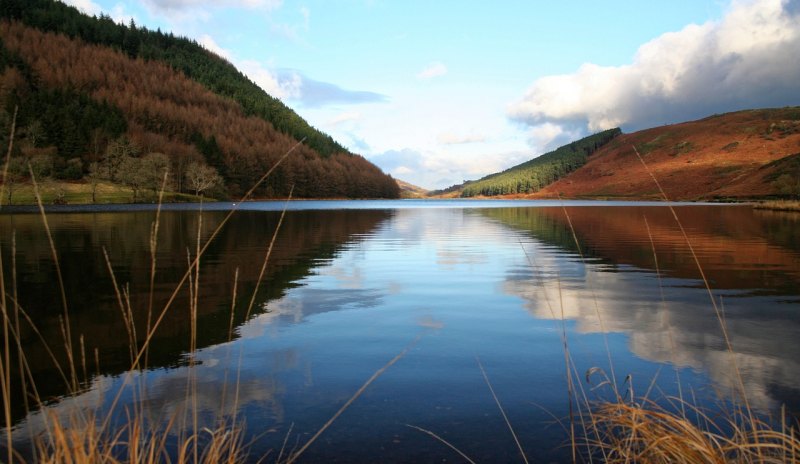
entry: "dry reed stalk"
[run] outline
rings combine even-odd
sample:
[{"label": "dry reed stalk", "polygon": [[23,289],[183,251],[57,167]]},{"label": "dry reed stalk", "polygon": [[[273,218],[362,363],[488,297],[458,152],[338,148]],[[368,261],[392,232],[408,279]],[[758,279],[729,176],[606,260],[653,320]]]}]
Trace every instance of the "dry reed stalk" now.
[{"label": "dry reed stalk", "polygon": [[74,356],[70,319],[65,287],[57,250],[52,235],[42,201],[38,185],[32,167],[28,162],[28,168],[33,186],[35,196],[40,214],[49,244],[57,279],[58,287],[60,294],[63,314],[62,315],[63,319],[61,325],[62,335],[64,339],[65,349],[69,366],[71,386],[73,391],[78,391],[78,379]]},{"label": "dry reed stalk", "polygon": [[[4,420],[6,435],[7,459],[9,463],[13,461],[13,442],[10,430],[13,425],[11,414],[11,380],[9,320],[5,283],[4,266],[2,259],[2,255],[0,252],[0,309],[2,313],[4,355],[0,363],[0,394],[2,394],[2,399],[5,413]],[[3,183],[0,189],[0,207],[2,207],[2,199],[4,197],[10,159],[13,149],[13,143],[16,127],[16,121],[18,108],[15,106],[10,132],[10,136],[7,154],[3,170]]]},{"label": "dry reed stalk", "polygon": [[[149,242],[150,252],[150,288],[148,302],[146,330],[149,334],[153,311],[153,302],[155,283],[157,256],[158,234],[160,223],[160,218],[163,201],[163,197],[167,184],[169,170],[165,170],[164,175],[158,197],[156,215],[155,219],[151,226],[151,233]],[[143,368],[147,369],[149,359],[149,350],[145,350]]]},{"label": "dry reed stalk", "polygon": [[422,335],[419,335],[397,355],[374,373],[339,409],[298,451],[290,455],[284,464],[290,464],[296,461],[319,437],[322,433],[330,427],[333,423],[355,400],[359,398],[368,387],[390,367],[406,355],[409,350],[421,339]]},{"label": "dry reed stalk", "polygon": [[[665,304],[666,300],[659,263],[654,240],[646,215],[642,215],[646,228],[651,247],[656,274],[658,280],[660,296],[662,304]],[[684,405],[683,389],[680,375],[680,371],[677,362],[673,361],[673,365],[676,378],[678,393],[679,403],[682,416],[685,420],[686,416]],[[677,350],[675,343],[671,324],[667,324],[667,332],[671,350],[674,357]]]},{"label": "dry reed stalk", "polygon": [[265,274],[267,265],[271,256],[276,239],[282,225],[288,205],[288,202],[291,201],[294,185],[292,185],[287,199],[269,244],[253,291],[245,315],[245,320],[249,319],[252,309],[254,306],[258,291]]},{"label": "dry reed stalk", "polygon": [[751,416],[751,422],[755,419],[750,406],[743,380],[741,374],[727,329],[722,312],[717,303],[712,290],[708,279],[696,253],[689,237],[675,210],[669,202],[669,198],[655,176],[649,168],[635,146],[632,146],[634,152],[648,174],[654,182],[667,205],[686,243],[703,282],[721,329],[726,348],[730,355],[734,371],[738,382],[741,396],[749,415]]},{"label": "dry reed stalk", "polygon": [[[607,331],[604,320],[600,312],[598,300],[593,284],[587,279],[589,286],[589,290],[591,294],[595,311],[600,327],[609,364],[609,368],[611,375],[611,380],[616,390],[617,384],[613,361],[608,341]],[[581,262],[585,266],[587,265],[584,254],[568,212],[559,193],[558,198],[561,203],[561,207],[569,226],[573,240],[578,250]]]},{"label": "dry reed stalk", "polygon": [[409,427],[425,433],[444,444],[453,450],[457,453],[466,461],[472,464],[476,464],[474,461],[456,447],[446,440],[433,432],[429,430],[410,424],[405,425]]},{"label": "dry reed stalk", "polygon": [[524,450],[499,400],[494,390],[482,364],[479,358],[476,355],[476,361],[493,398],[498,407],[519,451],[524,463],[528,464],[528,460]]},{"label": "dry reed stalk", "polygon": [[[560,276],[557,280],[558,284],[560,315],[556,315],[552,302],[544,284],[541,272],[536,272],[536,276],[539,284],[543,290],[545,302],[553,319],[560,321],[561,327],[560,336],[564,351],[567,387],[567,396],[569,412],[569,419],[567,432],[570,440],[570,447],[572,454],[572,462],[577,462],[577,453],[578,443],[576,439],[575,424],[575,407],[579,412],[578,417],[581,421],[583,430],[587,432],[588,428],[583,424],[584,418],[580,412],[581,402],[576,393],[575,385],[577,385],[584,403],[588,405],[589,400],[581,382],[574,382],[573,378],[580,378],[570,352],[566,328],[566,322],[563,305]],[[532,269],[538,269],[535,257],[527,252],[521,242],[520,243],[523,253]],[[589,406],[586,413],[591,417],[592,411]]]}]

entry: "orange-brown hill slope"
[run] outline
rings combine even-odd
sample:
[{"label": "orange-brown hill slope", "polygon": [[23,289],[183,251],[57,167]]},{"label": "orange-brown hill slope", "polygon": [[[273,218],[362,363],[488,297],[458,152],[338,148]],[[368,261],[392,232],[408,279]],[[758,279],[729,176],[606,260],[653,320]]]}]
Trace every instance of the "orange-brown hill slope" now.
[{"label": "orange-brown hill slope", "polygon": [[[533,197],[601,197],[652,198],[661,196],[648,172],[648,168],[660,183],[670,200],[690,200],[724,198],[742,199],[767,196],[799,194],[800,170],[800,107],[777,109],[748,110],[713,116],[696,121],[648,129],[619,136],[590,156],[586,164],[572,173],[537,192]],[[635,146],[647,166],[647,170],[634,152]]]},{"label": "orange-brown hill slope", "polygon": [[[3,111],[19,104],[14,158],[32,157],[41,152],[53,155],[55,170],[73,160],[78,167],[77,179],[87,172],[92,162],[103,162],[116,137],[122,135],[143,153],[162,153],[168,156],[175,184],[179,192],[187,168],[193,162],[205,162],[217,169],[223,177],[228,195],[237,197],[248,190],[298,142],[289,134],[277,130],[271,122],[255,115],[248,115],[242,105],[233,99],[217,94],[162,61],[134,58],[112,47],[88,43],[81,39],[33,28],[19,22],[1,20],[0,25],[0,55],[14,56],[7,67],[0,59],[0,115],[10,122],[11,116]],[[285,197],[291,191],[295,197],[399,197],[399,189],[395,181],[363,157],[342,151],[324,156],[305,143],[294,150],[255,193],[256,197]],[[95,106],[115,108],[124,120],[122,134],[114,134],[85,114],[92,101]],[[83,98],[73,114],[64,114],[68,107],[58,100],[73,94]],[[34,140],[31,135],[35,126],[43,135]],[[50,103],[43,109],[37,106],[37,102]]]}]

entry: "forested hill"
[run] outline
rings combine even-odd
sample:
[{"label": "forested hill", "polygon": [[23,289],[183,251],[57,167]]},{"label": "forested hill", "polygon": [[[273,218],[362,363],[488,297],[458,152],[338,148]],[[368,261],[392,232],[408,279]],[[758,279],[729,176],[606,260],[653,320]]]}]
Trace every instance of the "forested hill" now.
[{"label": "forested hill", "polygon": [[[621,129],[615,128],[598,133],[573,142],[521,164],[508,169],[500,173],[489,175],[479,180],[465,183],[460,189],[462,197],[471,197],[480,195],[487,196],[534,193],[580,167],[585,164],[590,155],[605,144],[621,134]],[[455,188],[451,187],[450,192]]]},{"label": "forested hill", "polygon": [[[133,24],[122,25],[105,16],[98,18],[83,15],[74,8],[52,0],[1,0],[0,7],[0,136],[7,139],[14,106],[19,106],[16,157],[29,160],[37,156],[54,178],[75,179],[99,172],[110,180],[119,181],[123,173],[116,172],[114,157],[120,153],[137,160],[155,152],[167,155],[177,190],[190,190],[184,183],[189,166],[213,167],[223,177],[226,192],[233,197],[247,190],[273,163],[300,139],[304,144],[278,169],[256,196],[284,196],[293,185],[296,197],[399,197],[396,182],[362,157],[348,152],[329,136],[317,130],[281,102],[266,93],[225,60],[208,51],[195,42],[159,31],[151,31]],[[101,168],[92,173],[93,164]]]}]

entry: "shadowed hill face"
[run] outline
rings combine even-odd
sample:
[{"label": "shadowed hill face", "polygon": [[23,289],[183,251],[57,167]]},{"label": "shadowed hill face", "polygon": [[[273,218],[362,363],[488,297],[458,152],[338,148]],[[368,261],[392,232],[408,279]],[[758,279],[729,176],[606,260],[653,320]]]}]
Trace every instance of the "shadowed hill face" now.
[{"label": "shadowed hill face", "polygon": [[[559,194],[566,197],[606,197],[657,198],[661,195],[647,170],[653,173],[670,200],[689,200],[719,198],[746,198],[786,194],[776,180],[783,174],[798,176],[789,160],[800,151],[800,108],[751,110],[714,116],[696,121],[650,129],[620,136],[594,153],[584,166],[538,192],[535,197],[553,197]],[[634,146],[647,166],[646,170],[634,151]]]}]

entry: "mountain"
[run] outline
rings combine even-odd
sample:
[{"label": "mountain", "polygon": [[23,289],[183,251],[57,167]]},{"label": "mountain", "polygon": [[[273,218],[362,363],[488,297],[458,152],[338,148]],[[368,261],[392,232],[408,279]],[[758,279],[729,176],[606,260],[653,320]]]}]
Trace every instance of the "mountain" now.
[{"label": "mountain", "polygon": [[[553,197],[636,198],[657,198],[661,195],[650,173],[656,178],[670,200],[742,199],[776,196],[800,196],[800,106],[787,108],[748,110],[712,116],[700,120],[653,128],[619,136],[593,154],[582,167],[542,189],[533,196],[542,198]],[[635,155],[634,146],[641,156],[642,161]]]},{"label": "mountain", "polygon": [[[169,165],[173,189],[181,191],[199,190],[185,184],[193,166],[212,167],[225,183],[217,188],[219,195],[237,197],[247,190],[293,146],[303,141],[255,193],[257,197],[286,196],[292,188],[295,197],[399,197],[399,188],[394,180],[364,158],[349,152],[327,135],[315,129],[284,104],[264,92],[228,62],[187,39],[137,26],[133,21],[128,25],[115,24],[108,16],[89,17],[68,6],[52,0],[3,0],[0,6],[0,142],[6,148],[14,109],[18,106],[17,125],[12,166],[24,166],[11,174],[25,180],[27,162],[37,159],[44,168],[37,172],[63,180],[97,176],[136,188],[144,188],[143,164]],[[149,176],[150,182],[163,176]],[[124,170],[127,165],[139,168]]]},{"label": "mountain", "polygon": [[590,155],[616,137],[621,134],[620,129],[610,129],[573,142],[521,164],[517,165],[499,173],[488,175],[476,181],[469,181],[435,193],[444,196],[451,196],[457,192],[463,197],[526,194],[536,192],[545,186],[563,177],[581,166],[586,162]]}]

